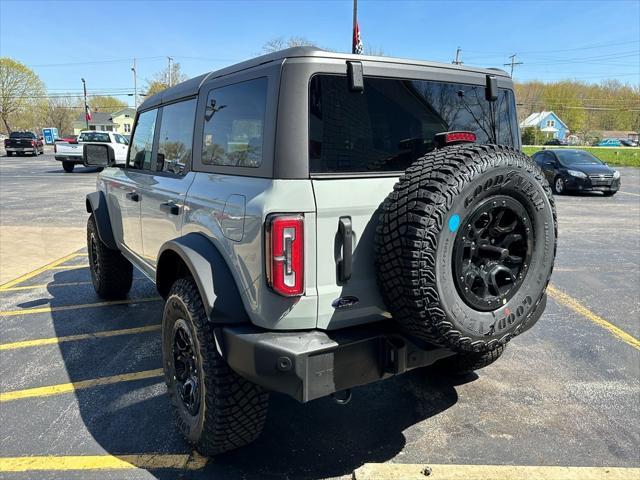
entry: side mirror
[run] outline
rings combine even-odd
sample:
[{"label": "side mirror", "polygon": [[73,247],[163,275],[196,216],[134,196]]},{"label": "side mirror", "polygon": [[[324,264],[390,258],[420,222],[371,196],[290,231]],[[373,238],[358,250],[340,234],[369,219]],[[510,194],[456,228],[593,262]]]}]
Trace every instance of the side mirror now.
[{"label": "side mirror", "polygon": [[85,166],[106,167],[115,166],[115,154],[113,149],[110,145],[102,144],[83,144],[83,165]]}]

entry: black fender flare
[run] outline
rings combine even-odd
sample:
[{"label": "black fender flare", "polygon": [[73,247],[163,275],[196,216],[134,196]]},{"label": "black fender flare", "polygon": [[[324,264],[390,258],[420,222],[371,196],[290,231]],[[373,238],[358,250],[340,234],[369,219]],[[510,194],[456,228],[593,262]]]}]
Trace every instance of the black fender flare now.
[{"label": "black fender flare", "polygon": [[176,254],[186,267],[196,283],[208,318],[213,324],[232,324],[248,322],[249,318],[244,307],[238,288],[227,263],[215,245],[204,235],[197,233],[190,233],[181,237],[165,242],[159,252],[156,273],[156,285],[160,294],[166,298],[173,283],[177,278],[175,265]]},{"label": "black fender flare", "polygon": [[87,213],[93,214],[95,219],[99,238],[107,247],[114,250],[118,250],[118,249],[113,232],[106,199],[104,192],[98,191],[86,195],[86,207]]}]

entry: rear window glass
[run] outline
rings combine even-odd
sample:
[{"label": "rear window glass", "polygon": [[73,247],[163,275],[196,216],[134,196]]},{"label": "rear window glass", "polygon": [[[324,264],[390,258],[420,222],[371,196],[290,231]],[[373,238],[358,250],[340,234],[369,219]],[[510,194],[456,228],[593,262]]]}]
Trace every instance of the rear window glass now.
[{"label": "rear window glass", "polygon": [[[433,139],[437,133],[460,130],[475,132],[478,144],[494,143],[518,146],[515,104],[512,91],[500,88],[497,101],[492,103],[485,100],[485,86],[456,84],[428,81],[375,78],[364,78],[364,93],[349,91],[347,76],[329,75],[315,75],[310,84],[309,157],[311,173],[378,172],[404,171],[412,162],[434,149]],[[491,113],[495,109],[495,122]]]},{"label": "rear window glass", "polygon": [[36,137],[34,133],[30,132],[14,132],[10,133],[10,138],[15,139],[35,139]]},{"label": "rear window glass", "polygon": [[94,132],[88,132],[84,133],[81,133],[77,141],[84,142],[97,142],[110,143],[110,138],[108,133]]}]

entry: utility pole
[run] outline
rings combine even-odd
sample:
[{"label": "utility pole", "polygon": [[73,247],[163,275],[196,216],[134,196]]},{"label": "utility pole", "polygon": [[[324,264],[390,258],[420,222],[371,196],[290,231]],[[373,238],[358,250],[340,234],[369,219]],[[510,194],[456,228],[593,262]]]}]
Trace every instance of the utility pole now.
[{"label": "utility pole", "polygon": [[509,66],[511,67],[511,71],[510,76],[513,78],[514,67],[517,65],[521,65],[524,63],[522,62],[517,62],[515,61],[517,53],[512,55],[507,58],[510,58],[512,60],[508,63],[505,63],[504,66]]},{"label": "utility pole", "polygon": [[456,54],[455,59],[452,63],[452,64],[457,65],[462,65],[463,63],[460,59],[460,55],[462,51],[460,47],[458,47],[456,51]]},{"label": "utility pole", "polygon": [[167,57],[168,61],[168,82],[170,88],[172,85],[172,66],[171,66],[173,58],[169,56]]},{"label": "utility pole", "polygon": [[83,84],[84,100],[84,110],[86,126],[86,129],[89,130],[89,122],[88,113],[87,96],[86,83],[84,78],[80,78]]},{"label": "utility pole", "polygon": [[134,57],[133,62],[133,66],[131,69],[132,73],[133,71],[134,87],[134,101],[135,109],[137,110],[138,105],[137,92],[137,79],[136,64],[136,60]]}]

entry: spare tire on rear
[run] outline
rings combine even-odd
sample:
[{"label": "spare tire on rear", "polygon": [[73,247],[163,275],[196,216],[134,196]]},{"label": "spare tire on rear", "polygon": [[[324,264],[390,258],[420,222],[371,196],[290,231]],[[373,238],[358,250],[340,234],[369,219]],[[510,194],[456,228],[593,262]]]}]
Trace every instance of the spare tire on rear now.
[{"label": "spare tire on rear", "polygon": [[514,336],[526,329],[544,296],[555,258],[557,230],[555,207],[550,187],[538,167],[525,155],[509,147],[493,145],[459,145],[436,150],[424,156],[407,169],[383,204],[376,236],[376,264],[379,287],[386,305],[393,317],[409,334],[459,352],[487,352],[504,345]]}]

